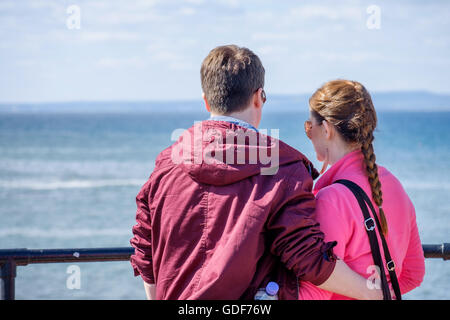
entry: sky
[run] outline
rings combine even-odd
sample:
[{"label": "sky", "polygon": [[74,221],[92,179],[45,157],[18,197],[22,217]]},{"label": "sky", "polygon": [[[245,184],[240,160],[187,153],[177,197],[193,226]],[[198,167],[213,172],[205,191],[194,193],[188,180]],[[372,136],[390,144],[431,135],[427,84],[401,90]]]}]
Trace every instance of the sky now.
[{"label": "sky", "polygon": [[88,101],[132,101],[197,99],[201,98],[200,69],[201,63],[211,49],[219,45],[234,44],[250,48],[261,58],[266,71],[265,91],[269,94],[290,94],[311,93],[329,79],[344,78],[360,81],[371,91],[391,91],[418,90],[450,94],[450,1],[375,1],[213,0],[54,0],[0,0],[0,103]]}]

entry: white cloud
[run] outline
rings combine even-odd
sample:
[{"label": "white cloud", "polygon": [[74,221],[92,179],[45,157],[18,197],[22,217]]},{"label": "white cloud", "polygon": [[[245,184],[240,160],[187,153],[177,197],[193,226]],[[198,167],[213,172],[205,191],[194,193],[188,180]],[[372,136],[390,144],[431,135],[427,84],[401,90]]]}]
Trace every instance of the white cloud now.
[{"label": "white cloud", "polygon": [[234,8],[236,8],[240,6],[240,1],[238,0],[217,0],[218,3],[227,7]]},{"label": "white cloud", "polygon": [[40,8],[48,8],[55,9],[57,10],[62,8],[63,6],[63,4],[52,1],[40,0],[34,0],[32,1],[27,1],[27,5],[31,6],[30,7],[35,9]]},{"label": "white cloud", "polygon": [[175,61],[170,63],[169,62],[168,66],[170,70],[181,71],[194,70],[196,67],[192,63],[185,61]]},{"label": "white cloud", "polygon": [[191,16],[189,15],[193,15],[197,12],[196,11],[194,8],[190,7],[184,7],[180,9],[179,12],[182,15]]},{"label": "white cloud", "polygon": [[277,40],[289,40],[291,37],[291,35],[287,33],[283,33],[267,32],[258,32],[251,35],[251,37],[252,40],[262,40],[266,41]]},{"label": "white cloud", "polygon": [[127,67],[125,68],[134,67],[143,67],[147,65],[146,62],[142,59],[137,57],[125,58],[118,58],[104,57],[97,61],[97,66],[103,68],[114,68]]},{"label": "white cloud", "polygon": [[176,61],[181,59],[181,56],[178,54],[172,51],[166,50],[159,50],[155,52],[154,52],[151,57],[157,61],[167,62]]},{"label": "white cloud", "polygon": [[288,53],[288,48],[283,46],[275,45],[268,45],[257,48],[255,51],[256,54],[264,56],[271,56],[278,55]]},{"label": "white cloud", "polygon": [[[116,69],[118,78],[135,77],[136,82],[119,89],[117,96],[135,95],[136,84],[142,83],[143,72],[138,72],[143,66],[147,72],[151,67],[158,90],[149,94],[160,94],[173,83],[173,73],[180,79],[197,78],[201,61],[214,46],[226,43],[233,43],[253,49],[267,64],[267,82],[273,81],[273,74],[278,75],[275,90],[297,90],[303,76],[299,77],[297,70],[307,70],[320,80],[336,72],[373,75],[373,82],[382,87],[395,89],[403,81],[416,81],[425,88],[439,87],[443,91],[448,91],[448,84],[443,79],[449,70],[450,39],[447,32],[450,21],[448,2],[403,2],[378,1],[381,11],[382,29],[370,32],[366,27],[368,1],[353,0],[343,1],[281,0],[207,0],[76,0],[72,1],[36,0],[30,6],[31,1],[0,0],[0,69],[21,72],[27,69],[36,74],[54,68],[56,75],[62,78],[74,68],[79,83],[97,83],[104,73],[90,74],[81,66],[94,66],[99,70]],[[66,7],[75,3],[81,7],[81,30],[66,29]],[[28,78],[30,88],[40,97],[54,98],[45,90],[49,83]],[[184,93],[177,92],[180,96],[199,87],[195,81],[180,84]],[[23,84],[11,84],[12,91],[18,98],[23,90]],[[102,79],[106,86],[113,87],[115,79]],[[91,94],[88,89],[80,89],[81,94]],[[73,64],[65,61],[67,56],[73,59]],[[379,72],[385,66],[386,72]]]},{"label": "white cloud", "polygon": [[[157,41],[147,46],[147,51],[149,54],[148,60],[149,59],[154,62],[158,63],[162,63],[166,65],[170,70],[191,70],[195,68],[193,61],[190,60],[190,56],[184,53],[171,43],[164,41]],[[194,45],[198,42],[196,40],[187,38],[188,39],[180,39],[178,44],[185,48]]]},{"label": "white cloud", "polygon": [[161,3],[161,0],[139,0],[134,3],[138,6],[149,7],[155,7],[157,4]]},{"label": "white cloud", "polygon": [[194,5],[200,5],[205,3],[205,0],[184,0],[184,2]]},{"label": "white cloud", "polygon": [[100,32],[82,31],[80,34],[80,40],[85,41],[91,41],[95,42],[100,41],[108,41],[113,40],[128,41],[132,41],[139,40],[140,36],[138,33],[126,32]]},{"label": "white cloud", "polygon": [[34,66],[38,64],[36,60],[30,59],[21,59],[16,62],[16,66],[17,65],[20,67],[28,68]]},{"label": "white cloud", "polygon": [[290,14],[292,18],[303,19],[307,19],[324,18],[330,20],[336,20],[340,19],[351,20],[361,20],[365,13],[365,7],[351,6],[335,5],[331,6],[319,5],[306,5],[290,9]]},{"label": "white cloud", "polygon": [[0,10],[11,9],[13,9],[15,5],[14,1],[3,1],[1,2],[0,3]]},{"label": "white cloud", "polygon": [[106,12],[101,13],[94,17],[97,24],[105,24],[116,25],[120,26],[125,24],[134,25],[142,23],[146,23],[153,22],[162,21],[165,17],[159,14],[155,10],[137,11],[124,11],[119,10]]},{"label": "white cloud", "polygon": [[361,52],[342,53],[324,52],[319,52],[316,56],[320,59],[331,62],[366,62],[384,60],[384,56],[382,54],[375,52],[367,52],[363,51]]}]

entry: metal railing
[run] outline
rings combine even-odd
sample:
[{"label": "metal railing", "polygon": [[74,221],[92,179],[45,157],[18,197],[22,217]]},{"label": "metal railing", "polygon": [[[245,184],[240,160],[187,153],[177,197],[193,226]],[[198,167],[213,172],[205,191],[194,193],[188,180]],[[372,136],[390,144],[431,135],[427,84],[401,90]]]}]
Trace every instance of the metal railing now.
[{"label": "metal railing", "polygon": [[[123,261],[128,261],[130,257],[135,251],[132,247],[115,247],[111,248],[91,248],[49,249],[28,249],[24,248],[16,249],[0,249],[0,277],[3,283],[0,295],[0,300],[14,300],[15,296],[15,279],[17,266],[25,266],[29,264],[46,263],[88,262]],[[445,243],[441,244],[422,244],[425,258],[441,258],[444,260],[450,260],[450,243]]]}]

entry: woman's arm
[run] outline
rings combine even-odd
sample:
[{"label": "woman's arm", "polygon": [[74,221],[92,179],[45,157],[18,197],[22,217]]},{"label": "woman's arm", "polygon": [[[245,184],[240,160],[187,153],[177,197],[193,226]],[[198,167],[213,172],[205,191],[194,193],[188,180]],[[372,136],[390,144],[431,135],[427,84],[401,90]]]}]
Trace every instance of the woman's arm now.
[{"label": "woman's arm", "polygon": [[144,286],[148,301],[149,300],[155,300],[156,298],[156,286],[155,284],[151,284],[144,282]]},{"label": "woman's arm", "polygon": [[383,294],[381,289],[369,289],[374,286],[367,286],[367,279],[364,278],[350,269],[342,260],[337,260],[335,268],[328,279],[318,287],[324,290],[330,291],[345,296],[362,300],[379,300],[383,299]]},{"label": "woman's arm", "polygon": [[[333,293],[356,299],[383,299],[382,289],[368,289],[374,286],[367,286],[367,279],[356,273],[351,269],[341,260],[337,260],[335,268],[327,280],[320,284],[315,286],[310,283],[300,282],[299,299],[316,300],[332,299]],[[345,210],[340,210],[334,205],[336,202],[331,193],[326,195],[318,193],[316,204],[316,218],[320,225],[320,229],[325,235],[325,241],[337,241],[337,245],[333,249],[334,254],[342,259],[346,256],[346,250],[347,244],[353,232],[351,224],[346,217],[342,215]],[[341,196],[340,194],[334,196]]]}]

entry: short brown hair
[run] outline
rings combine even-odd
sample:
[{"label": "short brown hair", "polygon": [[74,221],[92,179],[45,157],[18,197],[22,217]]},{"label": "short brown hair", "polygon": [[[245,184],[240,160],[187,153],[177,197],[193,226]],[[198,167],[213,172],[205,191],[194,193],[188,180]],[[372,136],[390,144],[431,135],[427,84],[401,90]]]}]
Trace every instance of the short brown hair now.
[{"label": "short brown hair", "polygon": [[238,111],[242,111],[246,106],[252,94],[259,88],[263,88],[265,71],[258,56],[248,49],[234,45],[218,46],[212,50],[204,60],[201,67],[201,85],[211,109],[220,114],[226,114]]}]

